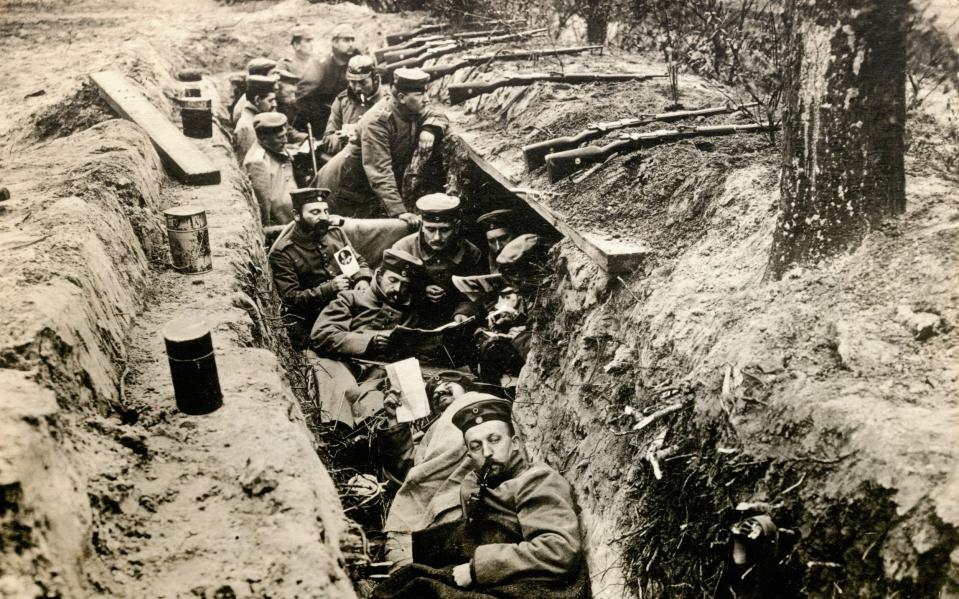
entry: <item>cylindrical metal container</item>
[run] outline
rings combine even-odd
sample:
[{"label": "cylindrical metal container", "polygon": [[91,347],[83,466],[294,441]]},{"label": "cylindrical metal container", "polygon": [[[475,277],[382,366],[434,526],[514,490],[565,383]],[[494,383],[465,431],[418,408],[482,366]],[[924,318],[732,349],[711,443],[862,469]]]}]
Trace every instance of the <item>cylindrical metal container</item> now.
[{"label": "cylindrical metal container", "polygon": [[210,98],[197,98],[185,97],[180,99],[181,109],[181,117],[183,132],[187,137],[196,138],[212,138],[213,128],[212,104]]},{"label": "cylindrical metal container", "polygon": [[167,323],[163,330],[163,335],[171,371],[177,407],[183,413],[194,415],[206,414],[214,411],[222,405],[222,394],[219,382],[211,334],[207,325],[198,319],[190,317],[180,317]]},{"label": "cylindrical metal container", "polygon": [[194,274],[207,272],[212,270],[212,261],[206,215],[204,209],[194,206],[178,206],[164,211],[170,249],[172,266],[176,270],[185,274]]},{"label": "cylindrical metal container", "polygon": [[199,97],[202,95],[200,85],[201,80],[202,82],[202,73],[196,70],[186,69],[177,73],[177,79],[186,84],[183,86],[184,96],[189,97]]}]

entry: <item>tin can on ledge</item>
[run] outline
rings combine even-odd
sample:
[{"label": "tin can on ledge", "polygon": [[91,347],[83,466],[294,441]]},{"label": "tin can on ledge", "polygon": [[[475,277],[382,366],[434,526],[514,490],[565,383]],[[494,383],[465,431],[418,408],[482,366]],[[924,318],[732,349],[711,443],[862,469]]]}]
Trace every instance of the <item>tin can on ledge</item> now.
[{"label": "tin can on ledge", "polygon": [[[188,93],[186,97],[179,98],[183,134],[188,137],[203,139],[212,137],[213,133],[212,125],[213,121],[211,98],[189,97]],[[200,89],[195,89],[198,96]]]},{"label": "tin can on ledge", "polygon": [[208,326],[202,321],[192,317],[179,317],[169,322],[164,326],[163,335],[169,362],[177,407],[179,411],[192,415],[199,415],[211,413],[222,406],[222,397],[211,334]]},{"label": "tin can on ledge", "polygon": [[212,262],[206,214],[204,209],[196,206],[177,206],[164,211],[171,256],[172,267],[179,272],[186,274],[197,274],[212,271]]}]

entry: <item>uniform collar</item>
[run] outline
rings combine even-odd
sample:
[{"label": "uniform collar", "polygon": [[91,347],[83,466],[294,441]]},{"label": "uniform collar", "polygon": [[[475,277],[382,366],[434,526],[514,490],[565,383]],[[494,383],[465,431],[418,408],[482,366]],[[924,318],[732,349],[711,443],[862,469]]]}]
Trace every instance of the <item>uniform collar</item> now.
[{"label": "uniform collar", "polygon": [[423,240],[421,234],[417,234],[417,243],[419,251],[424,258],[432,258],[438,255],[447,257],[453,262],[457,264],[461,263],[464,258],[466,249],[464,241],[462,238],[457,239],[455,248],[452,250],[448,249],[441,252],[433,251]]}]

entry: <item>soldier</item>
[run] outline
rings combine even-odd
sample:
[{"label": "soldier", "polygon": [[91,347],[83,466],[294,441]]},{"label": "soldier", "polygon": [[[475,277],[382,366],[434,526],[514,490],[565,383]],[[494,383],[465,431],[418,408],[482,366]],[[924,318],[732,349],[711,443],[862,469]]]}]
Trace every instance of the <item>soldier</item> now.
[{"label": "soldier", "polygon": [[287,138],[287,118],[279,112],[265,112],[253,116],[252,123],[256,137],[243,160],[243,166],[251,182],[255,196],[259,205],[262,225],[267,227],[289,223],[293,216],[293,209],[290,193],[297,188],[293,175],[292,159],[285,146]]},{"label": "soldier", "polygon": [[[269,77],[274,75],[277,69],[277,64],[274,60],[263,57],[258,57],[250,60],[247,65],[247,77],[252,76],[260,76]],[[245,94],[243,94],[237,100],[234,105],[231,113],[232,121],[235,125],[238,121],[243,111],[250,103]]]},{"label": "soldier", "polygon": [[426,272],[426,284],[421,296],[416,299],[417,309],[421,312],[422,326],[437,326],[453,321],[461,321],[478,313],[477,307],[455,288],[451,279],[453,275],[468,276],[481,274],[482,252],[462,235],[460,199],[446,194],[437,193],[423,196],[415,203],[422,219],[419,232],[410,234],[396,242],[393,247],[415,256],[424,263]]},{"label": "soldier", "polygon": [[402,194],[404,176],[413,159],[414,151],[427,156],[433,151],[436,141],[445,134],[448,124],[445,117],[428,109],[425,93],[430,77],[420,69],[397,69],[394,74],[394,94],[383,98],[360,119],[356,128],[356,139],[351,141],[321,169],[318,178],[321,185],[332,189],[331,204],[336,214],[361,218],[384,216],[398,217],[412,224],[418,223],[418,218],[405,203]]},{"label": "soldier", "polygon": [[279,66],[284,70],[302,78],[308,63],[314,56],[314,38],[312,32],[308,29],[304,27],[295,27],[291,34],[291,39],[292,53],[281,60]]},{"label": "soldier", "polygon": [[276,78],[272,76],[256,76],[252,75],[247,77],[245,96],[249,103],[243,109],[236,123],[234,132],[238,155],[243,159],[256,141],[256,133],[253,124],[254,118],[257,114],[276,111]]},{"label": "soldier", "polygon": [[315,135],[325,130],[326,123],[330,113],[330,107],[337,95],[347,88],[346,74],[348,62],[352,56],[359,54],[355,46],[356,36],[352,27],[346,24],[335,27],[331,36],[331,54],[321,59],[315,56],[308,61],[300,74],[302,78],[297,87],[297,103],[298,119],[293,125],[298,129],[305,132],[309,122]]},{"label": "soldier", "polygon": [[345,275],[334,255],[346,248],[353,249],[343,231],[332,223],[324,196],[329,193],[327,189],[305,188],[291,191],[295,225],[290,234],[277,242],[270,252],[269,259],[275,286],[283,304],[284,315],[293,321],[288,328],[293,349],[300,350],[307,347],[311,329],[321,311],[338,293],[352,288],[360,292],[368,290],[371,273],[364,259],[357,252],[352,253],[360,268],[350,276]]},{"label": "soldier", "polygon": [[581,533],[569,483],[555,470],[546,464],[529,462],[511,419],[512,401],[486,396],[458,410],[452,417],[453,424],[461,431],[472,469],[462,480],[460,488],[460,506],[462,518],[413,533],[413,564],[402,567],[372,593],[373,599],[487,597],[514,598],[531,597],[580,599],[590,597],[589,580],[581,545]]},{"label": "soldier", "polygon": [[340,151],[354,132],[356,122],[382,97],[380,76],[376,71],[373,60],[367,56],[359,55],[350,59],[346,76],[348,88],[336,96],[331,108],[331,113],[324,132],[323,147],[328,154],[333,155]]},{"label": "soldier", "polygon": [[536,290],[544,278],[547,247],[545,240],[535,234],[522,234],[507,244],[496,258],[497,266],[507,285],[500,291],[496,304],[487,316],[486,327],[477,331],[476,335],[480,376],[485,381],[492,384],[508,384],[503,377],[516,377],[525,363],[530,348],[531,334],[527,324],[528,311]]},{"label": "soldier", "polygon": [[[300,77],[290,72],[280,69],[276,69],[275,74],[278,78],[276,90],[277,111],[285,115],[289,124],[295,122],[296,110],[295,105],[297,84],[300,80]],[[303,142],[306,138],[306,134],[295,130],[291,125],[287,129],[287,142],[293,144],[298,144]]]},{"label": "soldier", "polygon": [[410,305],[410,288],[421,276],[422,262],[405,252],[388,249],[383,252],[382,265],[375,271],[369,288],[343,291],[322,310],[312,329],[311,346],[320,357],[315,367],[320,393],[321,417],[324,422],[337,421],[352,427],[383,408],[383,395],[380,390],[385,374],[382,368],[358,363],[349,358],[387,359],[391,360],[409,357],[411,352],[406,348],[391,346],[389,335],[398,325],[415,326],[417,318]]},{"label": "soldier", "polygon": [[498,209],[482,215],[475,221],[484,230],[488,246],[487,255],[490,275],[500,273],[495,260],[506,244],[515,238],[513,221],[514,215],[510,209]]}]

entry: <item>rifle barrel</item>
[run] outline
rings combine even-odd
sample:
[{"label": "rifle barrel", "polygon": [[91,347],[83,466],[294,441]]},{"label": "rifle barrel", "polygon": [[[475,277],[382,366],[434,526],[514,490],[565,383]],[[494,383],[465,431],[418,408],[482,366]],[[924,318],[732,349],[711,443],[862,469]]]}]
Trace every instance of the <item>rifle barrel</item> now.
[{"label": "rifle barrel", "polygon": [[577,73],[579,74],[553,75],[522,75],[485,82],[468,82],[449,85],[450,103],[454,105],[476,96],[489,93],[503,87],[523,86],[537,81],[573,83],[630,81],[635,80],[641,81],[654,78],[667,77],[667,75]]},{"label": "rifle barrel", "polygon": [[545,160],[551,181],[555,182],[588,166],[605,160],[615,153],[634,151],[681,139],[703,136],[714,136],[741,133],[757,133],[777,130],[779,125],[769,125],[749,124],[747,125],[718,125],[669,130],[662,130],[648,133],[632,134],[626,138],[615,141],[603,146],[589,146],[553,153],[546,156]]},{"label": "rifle barrel", "polygon": [[643,126],[653,122],[669,122],[689,118],[735,112],[741,109],[752,107],[757,104],[748,104],[742,107],[734,108],[729,106],[713,107],[681,111],[677,111],[624,119],[617,121],[597,123],[575,135],[554,138],[527,145],[522,148],[526,161],[528,170],[531,171],[545,164],[546,155],[574,148],[580,144],[600,138],[608,132],[627,128]]},{"label": "rifle barrel", "polygon": [[431,81],[450,74],[462,68],[494,61],[502,61],[521,60],[560,55],[574,54],[604,48],[600,45],[586,46],[512,52],[494,53],[478,56],[467,56],[456,62],[426,67],[422,69],[430,75]]}]

